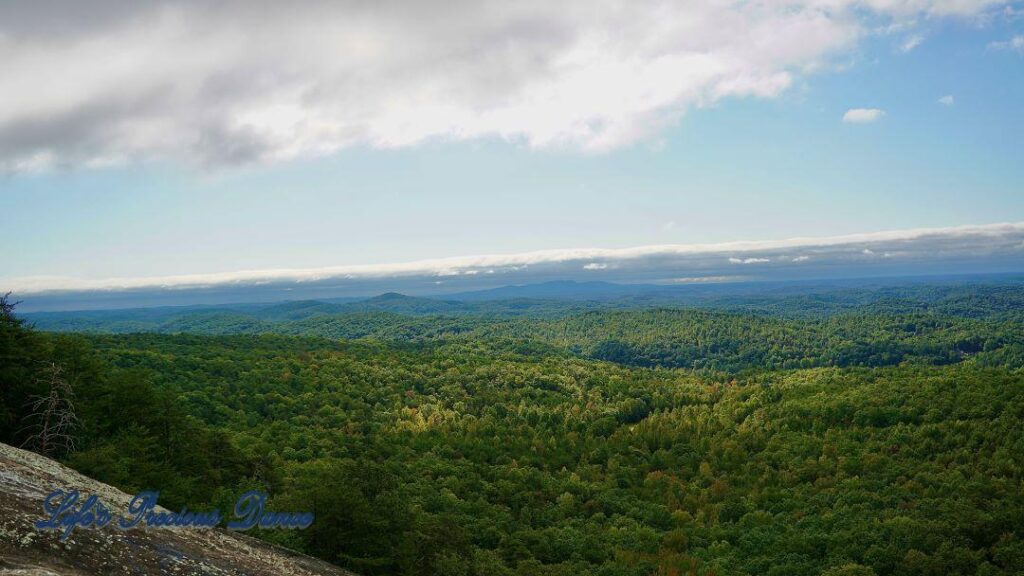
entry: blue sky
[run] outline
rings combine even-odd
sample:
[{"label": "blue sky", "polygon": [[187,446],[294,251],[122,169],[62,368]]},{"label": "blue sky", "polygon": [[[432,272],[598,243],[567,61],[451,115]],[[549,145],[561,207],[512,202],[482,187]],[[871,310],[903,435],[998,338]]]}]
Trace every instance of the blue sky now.
[{"label": "blue sky", "polygon": [[[67,150],[40,137],[31,147],[0,146],[8,169],[0,184],[5,206],[0,241],[9,248],[0,277],[17,289],[25,278],[56,277],[90,280],[401,262],[457,256],[571,248],[607,248],[833,236],[879,231],[1024,221],[1024,47],[1014,43],[1024,32],[1019,3],[984,3],[966,15],[916,11],[876,14],[856,24],[857,37],[767,68],[765,85],[721,96],[720,85],[670,93],[668,104],[658,104],[653,127],[647,110],[597,122],[643,123],[614,132],[546,142],[543,123],[517,134],[502,120],[457,120],[412,136],[392,129],[383,145],[376,126],[365,137],[331,142],[311,153],[307,134],[298,148],[291,140],[251,157],[210,160],[172,139],[157,146],[121,135],[90,150],[94,136]],[[860,124],[842,121],[849,109],[880,110],[877,120]],[[392,118],[371,108],[368,121],[386,125]],[[16,118],[0,125],[0,134],[25,125]],[[141,132],[141,119],[114,119]],[[758,71],[757,63],[736,73],[743,79]],[[781,87],[770,78],[781,70],[788,76]],[[381,98],[404,86],[377,88]],[[175,123],[185,111],[166,112]],[[432,100],[423,114],[438,110]],[[885,24],[898,31],[879,32]]]}]

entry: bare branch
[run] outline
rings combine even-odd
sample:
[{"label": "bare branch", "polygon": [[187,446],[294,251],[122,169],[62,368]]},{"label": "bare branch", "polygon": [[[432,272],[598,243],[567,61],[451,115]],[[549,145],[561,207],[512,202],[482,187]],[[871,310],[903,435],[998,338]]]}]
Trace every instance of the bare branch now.
[{"label": "bare branch", "polygon": [[22,445],[46,456],[59,452],[74,452],[75,446],[72,430],[77,427],[78,420],[74,410],[73,397],[73,389],[63,375],[63,367],[51,361],[43,370],[43,374],[37,381],[48,388],[48,394],[33,397],[31,403],[31,413],[24,418],[30,422],[23,430],[34,430]]}]

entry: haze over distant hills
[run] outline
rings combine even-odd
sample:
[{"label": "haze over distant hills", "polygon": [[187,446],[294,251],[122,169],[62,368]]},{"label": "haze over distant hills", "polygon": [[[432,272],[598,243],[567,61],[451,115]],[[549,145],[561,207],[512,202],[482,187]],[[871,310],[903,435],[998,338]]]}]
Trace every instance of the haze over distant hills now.
[{"label": "haze over distant hills", "polygon": [[[441,299],[387,293],[354,302],[305,300],[275,303],[69,312],[37,312],[24,315],[32,326],[48,331],[106,334],[184,334],[201,336],[296,336],[334,342],[359,339],[414,349],[487,343],[497,351],[604,360],[627,365],[740,371],[762,367],[887,366],[907,361],[940,364],[960,362],[970,357],[980,363],[1017,364],[1022,348],[1020,328],[1024,315],[1024,277],[992,276],[785,283],[758,283],[673,287],[598,283],[554,282],[451,295]],[[820,354],[821,342],[829,341],[829,354]],[[984,333],[999,334],[989,339],[977,336]]]},{"label": "haze over distant hills", "polygon": [[1004,309],[1013,305],[1005,300],[1019,298],[1024,275],[971,275],[786,282],[753,282],[673,286],[564,281],[506,286],[494,289],[425,297],[389,292],[367,298],[304,299],[264,303],[259,302],[60,311],[34,310],[22,315],[43,330],[119,332],[206,332],[225,333],[277,331],[285,324],[308,322],[312,319],[382,315],[392,315],[397,318],[420,317],[550,318],[594,310],[619,310],[661,308],[695,308],[761,313],[786,316],[818,317],[847,312],[866,305],[884,303],[896,313],[922,311],[939,305],[964,307],[963,298],[969,298],[973,311],[984,310],[986,302]]}]

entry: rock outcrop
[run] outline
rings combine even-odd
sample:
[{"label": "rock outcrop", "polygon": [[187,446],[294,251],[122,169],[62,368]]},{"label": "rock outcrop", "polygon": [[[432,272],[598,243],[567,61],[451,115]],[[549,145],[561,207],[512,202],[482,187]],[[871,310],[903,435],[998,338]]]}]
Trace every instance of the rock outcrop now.
[{"label": "rock outcrop", "polygon": [[58,531],[39,531],[33,523],[43,518],[43,499],[55,489],[77,489],[84,495],[95,494],[109,508],[115,511],[125,511],[132,497],[114,488],[84,476],[48,458],[0,443],[0,576],[157,575],[182,575],[353,576],[349,572],[315,559],[225,529],[142,529],[118,530],[111,525],[99,530],[77,528],[66,541],[60,541]]}]

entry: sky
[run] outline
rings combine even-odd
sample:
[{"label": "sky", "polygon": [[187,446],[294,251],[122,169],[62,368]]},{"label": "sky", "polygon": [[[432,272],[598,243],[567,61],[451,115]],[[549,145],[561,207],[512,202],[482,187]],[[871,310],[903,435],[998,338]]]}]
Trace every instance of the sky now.
[{"label": "sky", "polygon": [[[30,294],[56,290],[94,290],[351,277],[354,269],[386,275],[407,269],[444,283],[474,255],[502,256],[468,271],[563,262],[575,274],[619,281],[689,278],[814,276],[813,271],[793,272],[794,258],[822,273],[888,253],[890,274],[930,261],[941,270],[954,261],[965,269],[1024,270],[1024,139],[1024,3],[982,0],[837,0],[550,3],[444,2],[150,3],[105,1],[0,3],[0,240],[7,249],[0,263],[0,289]],[[640,278],[611,272],[639,269],[619,263],[666,254],[716,254],[716,267],[675,260]],[[844,236],[845,256],[829,250],[798,254],[798,248],[833,246]],[[916,247],[877,245],[879,231]],[[599,250],[566,259],[568,250]]]}]

